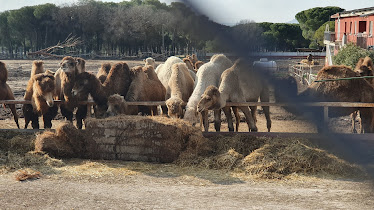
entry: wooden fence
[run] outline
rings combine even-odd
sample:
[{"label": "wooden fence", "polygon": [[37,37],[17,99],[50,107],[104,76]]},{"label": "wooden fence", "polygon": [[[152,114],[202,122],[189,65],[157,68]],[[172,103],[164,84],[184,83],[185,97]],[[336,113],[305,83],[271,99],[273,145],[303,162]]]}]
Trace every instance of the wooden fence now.
[{"label": "wooden fence", "polygon": [[295,65],[290,65],[289,68],[289,73],[293,76],[299,80],[304,84],[305,83],[309,86],[316,78],[317,75],[314,72],[314,68],[319,68],[322,66],[314,66],[303,64],[297,64]]},{"label": "wooden fence", "polygon": [[[299,106],[322,107],[324,111],[324,121],[327,122],[328,120],[329,107],[347,107],[345,108],[354,107],[367,108],[374,107],[374,103],[351,102],[316,102],[312,103],[298,103]],[[296,104],[285,103],[263,102],[228,102],[225,104],[229,107],[234,106],[240,107],[241,106],[279,106],[277,107],[284,106],[293,106]],[[150,102],[142,101],[138,101],[136,102],[127,102],[128,105],[133,105],[133,106],[137,105],[150,106],[159,106],[165,105],[165,101],[154,101]],[[23,100],[0,100],[0,104],[31,104],[31,101]],[[91,100],[87,101],[82,101],[78,103],[83,105],[86,104],[90,107],[89,110],[91,110],[91,106],[96,104]],[[57,104],[63,103],[59,100],[58,100],[53,101]]]}]

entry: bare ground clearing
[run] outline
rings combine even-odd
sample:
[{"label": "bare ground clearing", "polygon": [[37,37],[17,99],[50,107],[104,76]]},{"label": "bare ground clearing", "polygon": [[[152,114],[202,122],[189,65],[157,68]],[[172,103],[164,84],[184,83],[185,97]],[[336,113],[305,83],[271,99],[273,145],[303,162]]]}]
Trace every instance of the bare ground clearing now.
[{"label": "bare ground clearing", "polygon": [[[74,159],[64,161],[67,165],[50,168],[39,180],[20,182],[14,180],[14,172],[0,173],[0,209],[126,209],[163,209],[167,208],[210,209],[330,209],[372,209],[374,205],[374,194],[371,182],[359,180],[344,180],[333,177],[311,177],[295,175],[283,180],[260,180],[247,175],[223,170],[204,169],[191,167],[180,167],[173,164],[158,164],[118,161],[94,161]],[[271,107],[271,116],[273,123],[272,132],[281,132],[310,133],[316,131],[314,126],[301,118],[292,115],[286,112],[281,108]],[[9,72],[9,78],[8,83],[15,94],[16,99],[23,99],[24,92],[30,73],[32,61],[14,61],[6,60]],[[0,128],[17,128],[8,109],[0,108]],[[349,132],[350,122],[348,117],[334,119],[330,122],[342,132]],[[89,60],[87,64],[87,71],[96,72],[103,61]],[[45,60],[46,69],[56,70],[59,60]],[[258,121],[259,131],[266,131],[266,124],[263,114],[259,114]],[[241,123],[240,131],[248,131],[246,123]],[[141,63],[141,61],[128,61],[130,67]],[[227,132],[227,123],[222,123],[222,130]],[[21,106],[17,105],[17,112],[22,116]],[[55,120],[54,127],[61,121]],[[19,123],[23,127],[23,118]],[[214,130],[212,124],[210,130]],[[114,63],[115,61],[104,61]]]}]

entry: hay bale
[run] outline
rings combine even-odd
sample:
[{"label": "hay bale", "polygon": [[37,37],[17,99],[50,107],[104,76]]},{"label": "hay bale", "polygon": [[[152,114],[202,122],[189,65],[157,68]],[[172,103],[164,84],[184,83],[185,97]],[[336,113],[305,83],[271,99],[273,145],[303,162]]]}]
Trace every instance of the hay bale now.
[{"label": "hay bale", "polygon": [[96,144],[95,150],[89,151],[89,158],[109,159],[130,160],[156,162],[174,162],[182,152],[188,148],[194,153],[201,153],[203,145],[195,140],[203,137],[201,131],[184,120],[155,116],[157,117],[151,117],[123,115],[120,115],[103,119],[90,119],[86,121],[87,136]]},{"label": "hay bale", "polygon": [[84,155],[85,147],[84,148],[85,143],[85,139],[83,133],[76,128],[71,122],[65,122],[67,123],[62,123],[57,127],[55,132],[50,131],[46,131],[39,135],[37,137],[35,141],[35,152],[45,152],[55,157],[81,157]]},{"label": "hay bale", "polygon": [[281,178],[294,173],[309,175],[314,175],[322,173],[327,174],[344,177],[355,176],[358,174],[362,174],[364,172],[358,167],[340,159],[324,150],[319,149],[309,145],[306,140],[296,139],[285,139],[275,138],[260,148],[251,153],[242,160],[240,166],[246,173],[263,178]]}]

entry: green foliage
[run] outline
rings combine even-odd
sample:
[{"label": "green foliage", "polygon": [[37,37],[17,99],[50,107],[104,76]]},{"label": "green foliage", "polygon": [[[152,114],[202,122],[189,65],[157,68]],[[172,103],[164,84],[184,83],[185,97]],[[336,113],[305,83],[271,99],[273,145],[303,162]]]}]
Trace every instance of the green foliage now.
[{"label": "green foliage", "polygon": [[313,37],[313,38],[317,43],[319,48],[324,46],[324,34],[326,27],[327,24],[329,24],[329,30],[331,31],[335,31],[335,21],[328,21],[325,23],[317,29]]},{"label": "green foliage", "polygon": [[374,51],[370,51],[359,47],[352,43],[349,43],[340,50],[337,55],[333,57],[333,61],[334,65],[344,65],[349,66],[353,69],[356,65],[359,59],[359,58],[363,58],[367,56],[370,56],[373,60],[374,58]]},{"label": "green foliage", "polygon": [[307,47],[308,41],[302,36],[302,32],[298,24],[275,23],[269,23],[266,22],[258,24],[264,31],[262,35],[264,39],[264,45],[267,50],[275,50],[290,51],[296,48]]},{"label": "green foliage", "polygon": [[315,32],[321,25],[330,20],[331,15],[335,14],[339,12],[344,11],[342,8],[336,7],[315,7],[317,8],[313,8],[299,12],[295,16],[301,27],[303,36],[307,39],[312,40]]}]

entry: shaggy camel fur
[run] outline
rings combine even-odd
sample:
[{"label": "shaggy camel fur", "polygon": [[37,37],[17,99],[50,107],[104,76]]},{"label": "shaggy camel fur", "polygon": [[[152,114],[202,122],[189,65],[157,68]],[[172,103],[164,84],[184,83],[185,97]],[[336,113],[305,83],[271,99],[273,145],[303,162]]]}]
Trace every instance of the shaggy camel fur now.
[{"label": "shaggy camel fur", "polygon": [[[290,102],[294,103],[301,102],[340,101],[343,102],[365,102],[374,103],[374,94],[373,96],[374,87],[365,80],[361,79],[332,81],[330,82],[316,82],[311,84],[306,90],[299,94],[297,94],[297,87],[295,79],[291,77],[286,80],[282,80],[281,82],[276,82],[277,87],[275,90],[275,97],[278,102]],[[343,108],[337,107],[329,109],[329,117],[339,117],[348,115],[355,111],[359,110],[361,115],[363,131],[365,132],[373,132],[373,126],[372,121],[374,108]],[[327,66],[320,70],[317,75],[317,80],[343,78],[356,77],[360,75],[347,66]],[[297,114],[311,112],[314,122],[316,123],[318,131],[321,132],[326,130],[326,126],[323,122],[323,108],[319,107],[304,107],[294,106],[292,107],[284,107],[289,111]]]},{"label": "shaggy camel fur", "polygon": [[[0,61],[0,100],[15,100],[13,93],[9,86],[6,82],[8,77],[8,71],[6,67],[5,63],[4,63]],[[15,122],[18,128],[20,128],[19,126],[18,119],[18,115],[14,104],[4,104],[4,107],[9,107],[13,115],[14,119]]]},{"label": "shaggy camel fur", "polygon": [[129,89],[130,83],[131,85],[130,73],[130,69],[126,62],[119,62],[121,63],[114,64],[108,74],[107,78],[103,84],[104,87],[107,95],[119,94],[125,97]]},{"label": "shaggy camel fur", "polygon": [[82,98],[73,96],[71,92],[74,85],[75,79],[79,71],[78,66],[78,60],[80,60],[80,68],[82,68],[82,63],[85,63],[81,59],[77,59],[70,56],[65,56],[60,63],[60,68],[56,71],[55,75],[56,83],[56,99],[64,101],[60,106],[61,114],[68,120],[72,122],[73,118],[73,112],[76,106],[78,109],[76,113],[77,125],[78,128],[81,129],[83,125],[83,119],[85,119],[87,114],[87,105],[78,105],[78,101],[84,101],[88,99],[84,97]]},{"label": "shaggy camel fur", "polygon": [[153,57],[149,57],[143,60],[145,62],[145,66],[149,65],[153,67],[154,70],[156,67],[155,59],[151,58]]},{"label": "shaggy camel fur", "polygon": [[104,117],[107,109],[107,104],[108,96],[115,94],[119,94],[125,97],[128,91],[131,81],[129,68],[127,64],[123,62],[112,65],[107,78],[103,84],[101,84],[100,80],[92,74],[86,73],[78,74],[76,81],[72,90],[73,95],[77,96],[81,98],[86,97],[90,94],[93,98],[97,106],[95,106],[95,117]]},{"label": "shaggy camel fur", "polygon": [[[188,101],[184,118],[185,119],[193,124],[194,124],[198,121],[197,114],[198,114],[197,109],[197,105],[199,101],[201,96],[204,92],[207,87],[211,85],[219,86],[221,76],[222,72],[231,67],[232,63],[225,55],[221,54],[214,54],[209,62],[204,64],[199,70],[196,76],[197,77],[194,90],[191,96]],[[202,115],[201,123],[200,125],[204,124],[205,131],[208,131],[208,112],[205,111],[201,113]],[[220,110],[215,110],[215,127],[216,131],[220,131]],[[228,118],[232,118],[230,109],[228,108],[223,109],[223,110]],[[234,131],[233,124],[229,125],[229,130]]]},{"label": "shaggy camel fur", "polygon": [[[129,88],[128,92],[125,98],[125,100],[129,102],[134,101],[162,101],[165,99],[166,91],[165,87],[162,84],[158,78],[153,79],[149,79],[147,75],[142,69],[147,67],[136,66],[131,69],[131,84]],[[129,114],[138,114],[138,107],[134,106],[129,108],[128,106]],[[157,115],[157,106],[149,106],[152,115]],[[153,71],[152,67],[147,70],[149,71]],[[145,113],[148,114],[150,113]]]},{"label": "shaggy camel fur", "polygon": [[196,65],[195,64],[198,60],[197,56],[195,55],[197,54],[195,54],[190,55],[192,56],[188,55],[185,57],[190,60],[192,62],[192,66]]},{"label": "shaggy camel fur", "polygon": [[74,85],[72,89],[72,95],[76,96],[80,98],[88,98],[89,93],[90,94],[96,104],[95,109],[95,116],[99,118],[100,117],[104,117],[107,109],[108,108],[107,104],[108,98],[107,92],[101,82],[96,76],[92,74],[87,72],[83,72],[83,73],[77,75]]},{"label": "shaggy camel fur", "polygon": [[99,82],[104,83],[111,68],[111,64],[109,63],[103,63],[101,66],[101,67],[96,75],[96,77],[101,81]]},{"label": "shaggy camel fur", "polygon": [[75,57],[78,72],[77,72],[78,74],[84,72],[85,72],[85,67],[86,61],[82,58],[77,57],[76,59]]},{"label": "shaggy camel fur", "polygon": [[[179,63],[183,63],[183,62],[180,58],[173,56],[171,56],[166,60],[164,64],[160,64],[155,71],[159,79],[164,86],[166,90],[165,100],[169,99],[171,95],[171,90],[169,86],[169,82],[172,72],[172,70],[171,69],[173,64]],[[166,106],[162,106],[163,114],[165,114],[168,112]],[[195,78],[193,77],[191,71],[189,71],[192,77]]]},{"label": "shaggy camel fur", "polygon": [[194,68],[194,66],[191,60],[187,58],[183,58],[183,61],[186,65],[189,70],[192,70],[196,72]]},{"label": "shaggy camel fur", "polygon": [[194,81],[189,73],[186,64],[178,63],[172,66],[172,73],[168,84],[171,90],[171,97],[166,101],[166,105],[168,109],[168,116],[178,118],[183,118],[183,107],[187,102],[193,91],[194,87]]},{"label": "shaggy camel fur", "polygon": [[[214,86],[209,86],[201,97],[197,107],[199,112],[210,110],[214,110],[221,109],[226,106],[226,101],[235,102],[257,102],[260,97],[261,102],[269,102],[269,88],[266,81],[262,77],[262,75],[247,62],[241,59],[238,59],[231,68],[224,71],[221,76],[221,82],[218,88]],[[239,107],[245,115],[249,130],[250,131],[257,131],[256,122],[256,113],[257,107],[252,105],[250,113],[248,107]],[[264,113],[267,121],[267,126],[268,132],[270,132],[271,126],[270,112],[268,106],[263,106]]]},{"label": "shaggy camel fur", "polygon": [[118,94],[114,94],[108,97],[108,106],[107,113],[109,116],[113,116],[121,114],[127,114],[129,113],[127,104],[123,96],[121,96]]},{"label": "shaggy camel fur", "polygon": [[26,92],[24,98],[26,100],[31,100],[32,103],[31,106],[28,104],[23,105],[23,111],[25,118],[25,130],[31,120],[32,123],[32,129],[39,129],[39,122],[38,117],[43,115],[44,128],[52,128],[52,120],[57,113],[57,106],[54,106],[53,98],[55,91],[55,79],[52,73],[48,71],[44,73],[35,74],[31,77],[27,87]]},{"label": "shaggy camel fur", "polygon": [[[360,74],[360,76],[373,76],[374,74],[373,75],[374,66],[371,58],[367,56],[368,57],[362,58],[360,58],[354,70],[356,72]],[[357,130],[355,124],[356,119],[359,112],[357,111],[358,112],[354,112],[351,114],[352,126],[352,131],[353,133],[357,133]],[[374,85],[374,81],[373,78],[366,78],[364,79],[370,83],[368,84]],[[360,117],[358,118],[360,127],[360,132],[362,132],[361,118]]]}]

